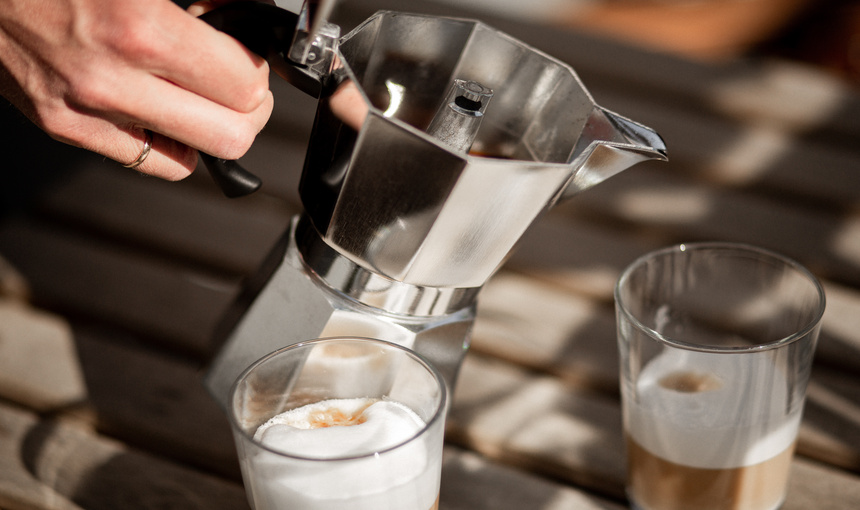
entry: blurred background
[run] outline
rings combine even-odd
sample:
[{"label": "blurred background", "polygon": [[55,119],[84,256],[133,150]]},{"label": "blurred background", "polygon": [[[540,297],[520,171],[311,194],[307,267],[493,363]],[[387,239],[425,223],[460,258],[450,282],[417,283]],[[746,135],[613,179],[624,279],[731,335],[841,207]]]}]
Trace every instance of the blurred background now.
[{"label": "blurred background", "polygon": [[850,81],[855,85],[860,84],[860,1],[856,0],[531,0],[433,0],[437,2],[550,25],[573,27],[578,30],[608,36],[657,50],[678,54],[697,60],[722,61],[745,57],[777,56],[805,62],[821,67]]}]

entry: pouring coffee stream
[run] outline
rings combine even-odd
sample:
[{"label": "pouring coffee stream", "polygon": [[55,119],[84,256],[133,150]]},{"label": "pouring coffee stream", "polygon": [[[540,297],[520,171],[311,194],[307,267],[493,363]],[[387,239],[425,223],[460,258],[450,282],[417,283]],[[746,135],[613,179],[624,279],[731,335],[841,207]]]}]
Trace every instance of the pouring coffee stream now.
[{"label": "pouring coffee stream", "polygon": [[209,390],[224,405],[232,381],[253,361],[276,349],[311,338],[341,334],[371,336],[408,346],[428,358],[453,386],[470,338],[478,293],[529,226],[548,208],[647,158],[665,161],[666,146],[655,131],[597,106],[571,67],[478,21],[380,11],[340,39],[337,26],[325,25],[314,41],[309,65],[289,63],[296,14],[272,14],[276,6],[238,1],[215,10],[204,19],[244,42],[243,34],[252,34],[251,49],[267,56],[275,72],[319,100],[299,187],[304,212],[293,219],[276,268],[253,293],[257,297],[238,321],[227,328],[227,340],[206,376]]}]

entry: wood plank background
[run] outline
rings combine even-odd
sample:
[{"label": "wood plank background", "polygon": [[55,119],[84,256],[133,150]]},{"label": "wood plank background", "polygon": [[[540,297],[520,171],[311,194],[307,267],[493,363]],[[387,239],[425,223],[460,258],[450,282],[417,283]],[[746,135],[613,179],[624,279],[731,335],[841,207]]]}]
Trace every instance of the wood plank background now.
[{"label": "wood plank background", "polygon": [[[671,162],[640,165],[558,207],[529,230],[512,257],[482,292],[472,349],[463,368],[449,419],[441,501],[442,509],[624,509],[624,463],[618,390],[612,288],[620,271],[643,252],[677,242],[727,240],[752,243],[791,256],[809,267],[826,285],[828,304],[785,509],[850,509],[860,500],[860,149],[860,94],[816,70],[785,62],[729,62],[717,67],[652,53],[584,35],[483,16],[491,24],[573,65],[598,103],[655,128],[668,142]],[[297,185],[315,101],[275,80],[276,112],[244,162],[265,180],[263,191],[239,201],[222,198],[203,170],[179,184],[138,176],[104,159],[54,142],[7,107],[0,114],[6,141],[0,224],[0,508],[7,510],[153,508],[247,508],[227,422],[201,385],[202,372],[216,351],[218,326],[247,281],[278,241],[299,206]],[[393,0],[356,0],[340,7],[336,19],[348,28],[378,9],[404,9]],[[471,13],[428,2],[414,2],[408,10],[465,16]]]}]

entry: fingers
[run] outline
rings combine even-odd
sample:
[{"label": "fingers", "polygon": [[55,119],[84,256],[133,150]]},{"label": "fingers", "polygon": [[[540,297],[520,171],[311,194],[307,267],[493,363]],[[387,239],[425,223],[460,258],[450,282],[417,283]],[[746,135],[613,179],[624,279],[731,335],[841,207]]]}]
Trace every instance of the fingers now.
[{"label": "fingers", "polygon": [[[130,66],[140,68],[223,106],[241,112],[252,112],[267,99],[269,69],[265,60],[249,51],[236,40],[188,14],[170,2],[158,3],[143,2],[135,5],[134,9],[141,9],[137,17],[129,16],[125,29],[107,33],[111,44]],[[158,16],[153,16],[152,10],[158,10]]]},{"label": "fingers", "polygon": [[145,129],[144,132],[145,137],[144,144],[140,153],[136,159],[130,163],[122,165],[125,167],[133,169],[139,166],[143,163],[150,153],[153,139],[153,135],[152,131]]},{"label": "fingers", "polygon": [[211,0],[201,0],[190,5],[186,10],[189,14],[195,17],[198,17],[207,12],[208,12],[216,7],[216,4]]},{"label": "fingers", "polygon": [[252,144],[256,136],[268,121],[273,109],[273,95],[267,91],[261,104],[252,111],[245,113],[236,111],[218,104],[166,81],[152,76],[140,76],[135,80],[138,85],[135,89],[128,89],[120,96],[114,97],[117,102],[112,108],[123,113],[126,122],[144,126],[162,135],[220,158],[236,159],[242,156]]},{"label": "fingers", "polygon": [[[136,161],[142,154],[147,139],[143,128],[135,126],[120,127],[97,118],[91,118],[80,129],[90,129],[85,136],[85,148],[105,156],[124,166]],[[191,175],[197,165],[197,151],[189,146],[153,131],[149,150],[142,162],[133,168],[134,171],[171,181],[179,181]]]},{"label": "fingers", "polygon": [[[122,159],[121,156],[116,156],[116,160],[125,166],[142,158],[136,166],[130,167],[135,171],[171,181],[177,181],[185,178],[193,172],[197,163],[197,151],[172,139],[164,137],[157,133],[152,133],[148,151],[145,151],[147,141],[144,129],[135,129],[131,132],[123,133],[127,141],[117,146],[120,151],[127,154],[137,151],[136,155]],[[128,147],[132,148],[130,153]]]},{"label": "fingers", "polygon": [[187,176],[196,166],[196,148],[223,159],[238,159],[250,148],[256,136],[267,122],[273,107],[273,96],[268,90],[261,105],[253,111],[246,113],[235,111],[142,70],[125,68],[107,70],[82,89],[87,92],[77,95],[74,108],[65,108],[71,103],[67,101],[43,112],[39,117],[44,128],[56,138],[104,155],[123,164],[131,163],[138,155],[143,145],[142,128],[154,131],[152,153],[136,170],[172,180]]},{"label": "fingers", "polygon": [[[198,149],[228,160],[242,156],[270,117],[273,100],[268,88],[268,65],[233,39],[193,17],[169,0],[92,0],[88,2],[46,4],[45,12],[20,9],[6,14],[13,18],[9,25],[23,28],[13,33],[0,30],[0,43],[6,42],[0,60],[14,86],[2,86],[21,93],[16,103],[41,127],[54,138],[97,152],[126,165],[136,159],[144,144],[143,128],[154,132],[151,152],[135,170],[175,181],[186,176],[196,167]],[[50,21],[46,13],[56,14]]]},{"label": "fingers", "polygon": [[[270,117],[273,106],[273,97],[268,87],[269,68],[263,59],[251,53],[236,40],[184,12],[170,21],[162,20],[159,39],[165,42],[153,51],[156,63],[151,65],[152,79],[138,78],[140,86],[133,91],[126,91],[124,101],[128,117],[162,135],[220,158],[237,159],[245,153]],[[194,5],[190,12],[205,12],[229,0],[205,0]]]},{"label": "fingers", "polygon": [[352,80],[348,80],[339,85],[339,86],[330,98],[330,104],[333,114],[356,131],[360,130],[367,116],[369,109],[365,101],[358,88]]},{"label": "fingers", "polygon": [[[112,143],[100,143],[93,150],[125,164],[136,159],[144,143],[142,127],[128,128],[124,126],[142,126],[154,132],[151,154],[135,170],[171,180],[186,177],[196,166],[196,148],[223,159],[238,159],[246,152],[271,115],[274,100],[268,88],[268,66],[262,59],[252,54],[235,40],[187,14],[175,6],[170,6],[169,15],[161,16],[153,34],[142,37],[123,37],[120,51],[139,56],[126,67],[112,70],[111,75],[102,79],[105,84],[96,109],[112,113],[106,116],[119,128],[111,134],[102,135],[113,139]],[[198,9],[207,9],[220,2],[212,1],[199,5]]]},{"label": "fingers", "polygon": [[[59,140],[105,156],[123,165],[127,165],[138,159],[142,154],[146,140],[144,129],[135,125],[119,126],[98,116],[81,116],[73,120],[73,130],[59,130],[51,132],[53,137]],[[140,164],[134,167],[135,171],[172,181],[184,179],[194,171],[198,159],[197,150],[153,131],[149,152]]]},{"label": "fingers", "polygon": [[190,14],[195,17],[198,17],[203,14],[210,11],[215,8],[236,0],[201,0],[190,5],[186,10]]},{"label": "fingers", "polygon": [[62,141],[103,155],[124,165],[134,162],[141,155],[145,142],[144,127],[153,133],[149,155],[133,170],[172,181],[184,179],[194,171],[198,158],[197,149],[223,159],[238,159],[246,152],[270,115],[273,103],[271,93],[260,108],[248,114],[242,114],[215,104],[157,78],[149,77],[160,85],[138,94],[133,93],[136,89],[129,89],[127,97],[131,95],[133,108],[128,110],[127,105],[117,106],[114,111],[125,111],[119,118],[116,113],[96,112],[90,114],[78,111],[55,115],[45,131]]},{"label": "fingers", "polygon": [[[201,0],[194,3],[187,8],[187,12],[193,16],[197,17],[221,5],[223,5],[236,0]],[[274,0],[261,0],[265,3],[274,4]]]}]

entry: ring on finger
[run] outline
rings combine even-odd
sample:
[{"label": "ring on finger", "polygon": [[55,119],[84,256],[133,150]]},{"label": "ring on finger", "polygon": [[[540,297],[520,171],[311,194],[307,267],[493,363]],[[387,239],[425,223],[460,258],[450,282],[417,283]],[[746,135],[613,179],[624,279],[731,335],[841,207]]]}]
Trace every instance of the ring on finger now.
[{"label": "ring on finger", "polygon": [[152,130],[144,129],[144,144],[142,149],[140,153],[135,160],[128,164],[123,164],[124,167],[128,168],[133,169],[137,167],[142,164],[149,154],[151,150],[152,146],[152,141],[153,135]]}]

